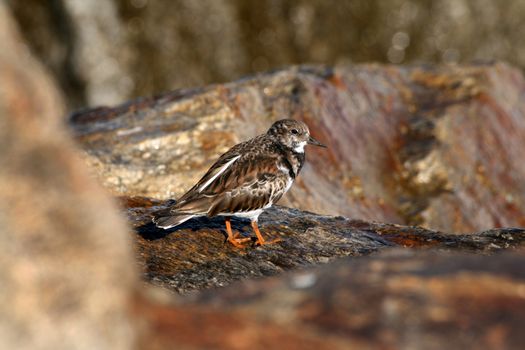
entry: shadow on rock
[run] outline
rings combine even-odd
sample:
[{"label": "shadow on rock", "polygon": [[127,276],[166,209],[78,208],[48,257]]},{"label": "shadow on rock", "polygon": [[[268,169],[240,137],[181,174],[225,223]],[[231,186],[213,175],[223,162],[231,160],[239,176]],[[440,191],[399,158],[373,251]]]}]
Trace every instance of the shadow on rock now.
[{"label": "shadow on rock", "polygon": [[[212,218],[203,216],[193,218],[175,227],[168,229],[159,228],[152,222],[147,222],[135,228],[136,233],[146,240],[151,241],[161,239],[171,234],[183,233],[185,231],[198,231],[203,229],[207,229],[221,231],[224,237],[226,243],[227,234],[225,230],[225,222],[223,217],[214,217]],[[243,236],[250,237],[251,233],[250,223],[249,220],[234,218],[231,219],[232,228],[235,232],[239,232]]]}]

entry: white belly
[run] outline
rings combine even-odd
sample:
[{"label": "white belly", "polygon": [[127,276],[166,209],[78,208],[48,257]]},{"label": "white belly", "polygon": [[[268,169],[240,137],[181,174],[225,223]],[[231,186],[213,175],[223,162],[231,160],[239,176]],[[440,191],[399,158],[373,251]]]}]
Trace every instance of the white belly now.
[{"label": "white belly", "polygon": [[250,219],[252,221],[257,221],[259,216],[264,210],[265,209],[256,209],[258,210],[254,210],[245,212],[239,212],[234,214],[233,216],[237,217]]},{"label": "white belly", "polygon": [[260,209],[252,210],[250,211],[238,212],[234,214],[228,213],[221,213],[217,215],[226,216],[234,216],[236,217],[249,219],[252,221],[257,221],[260,214],[266,209],[267,209],[272,206],[273,203],[269,203],[264,207]]}]

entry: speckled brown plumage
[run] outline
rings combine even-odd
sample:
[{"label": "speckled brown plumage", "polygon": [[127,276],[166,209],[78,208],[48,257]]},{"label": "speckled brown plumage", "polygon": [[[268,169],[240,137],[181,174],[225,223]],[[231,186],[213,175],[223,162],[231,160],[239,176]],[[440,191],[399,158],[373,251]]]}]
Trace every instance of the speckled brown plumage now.
[{"label": "speckled brown plumage", "polygon": [[289,189],[303,166],[305,160],[304,145],[309,144],[325,147],[310,136],[308,128],[303,122],[289,119],[285,119],[276,122],[272,125],[268,132],[233,147],[219,158],[199,181],[171,207],[155,213],[153,220],[157,226],[166,229],[179,225],[195,216],[225,216],[228,239],[233,245],[240,246],[249,239],[233,237],[229,223],[229,216],[245,217],[250,219],[258,239],[257,244],[267,244],[260,234],[257,227],[257,220],[262,211],[277,202]]}]

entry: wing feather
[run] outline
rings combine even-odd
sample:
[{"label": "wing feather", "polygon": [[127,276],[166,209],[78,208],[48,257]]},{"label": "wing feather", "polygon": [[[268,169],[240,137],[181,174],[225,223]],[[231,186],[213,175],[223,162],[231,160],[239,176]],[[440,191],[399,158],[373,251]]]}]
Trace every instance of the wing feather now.
[{"label": "wing feather", "polygon": [[287,173],[283,169],[281,159],[282,155],[277,152],[259,152],[248,142],[239,144],[223,155],[217,160],[200,180],[187,193],[182,196],[176,205],[172,207],[173,213],[196,214],[202,215],[206,214],[212,216],[220,213],[252,210],[261,208],[268,203],[277,201],[274,181],[278,176],[280,181],[285,183],[288,179]]},{"label": "wing feather", "polygon": [[279,200],[283,193],[279,189],[284,189],[289,179],[288,175],[280,169],[277,165],[276,159],[265,157],[256,158],[257,166],[255,167],[245,166],[241,176],[236,180],[235,186],[223,188],[216,196],[208,214],[210,217],[214,215],[249,211],[263,208],[273,204]]},{"label": "wing feather", "polygon": [[198,192],[201,192],[206,189],[209,185],[213,183],[213,181],[228,169],[241,155],[237,155],[231,159],[226,162],[225,164],[220,167],[214,168],[214,172],[210,173],[208,177],[209,177],[204,184],[203,184],[198,188]]}]

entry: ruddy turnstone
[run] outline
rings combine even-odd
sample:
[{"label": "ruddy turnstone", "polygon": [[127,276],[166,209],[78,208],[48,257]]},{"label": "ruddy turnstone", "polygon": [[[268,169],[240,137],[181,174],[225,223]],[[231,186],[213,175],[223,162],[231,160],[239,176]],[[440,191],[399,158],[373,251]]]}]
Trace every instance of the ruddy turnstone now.
[{"label": "ruddy turnstone", "polygon": [[232,233],[230,216],[249,218],[257,238],[256,244],[262,245],[272,243],[279,240],[266,241],[260,233],[257,223],[260,214],[275,203],[289,190],[304,164],[305,158],[304,146],[308,144],[326,147],[312,137],[306,124],[300,121],[285,118],[274,123],[266,133],[236,145],[219,158],[199,181],[172,206],[154,213],[153,222],[160,228],[168,229],[179,225],[192,218],[200,216],[224,216],[228,236],[227,240],[236,247],[240,247],[251,238],[240,238]]}]

